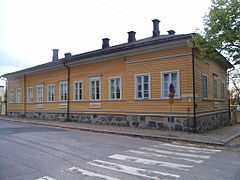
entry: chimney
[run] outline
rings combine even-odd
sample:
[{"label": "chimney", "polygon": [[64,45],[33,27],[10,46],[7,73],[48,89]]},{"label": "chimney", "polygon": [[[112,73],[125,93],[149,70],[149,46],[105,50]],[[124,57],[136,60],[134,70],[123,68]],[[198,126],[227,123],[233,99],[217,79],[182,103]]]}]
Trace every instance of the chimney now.
[{"label": "chimney", "polygon": [[156,37],[160,35],[159,26],[159,22],[161,22],[157,19],[153,19],[155,20],[152,20],[153,24],[153,37]]},{"label": "chimney", "polygon": [[68,52],[68,53],[63,54],[65,55],[65,59],[68,60],[71,58],[71,53]]},{"label": "chimney", "polygon": [[133,42],[137,41],[136,40],[135,36],[136,32],[132,31],[131,31],[129,32],[128,33],[128,43]]},{"label": "chimney", "polygon": [[103,41],[103,45],[102,43],[102,49],[108,48],[109,46],[109,40],[111,39],[105,38],[101,40]]},{"label": "chimney", "polygon": [[169,35],[175,35],[175,31],[174,30],[171,30],[167,31]]},{"label": "chimney", "polygon": [[53,49],[53,54],[52,61],[57,61],[58,59],[58,53],[59,49]]}]

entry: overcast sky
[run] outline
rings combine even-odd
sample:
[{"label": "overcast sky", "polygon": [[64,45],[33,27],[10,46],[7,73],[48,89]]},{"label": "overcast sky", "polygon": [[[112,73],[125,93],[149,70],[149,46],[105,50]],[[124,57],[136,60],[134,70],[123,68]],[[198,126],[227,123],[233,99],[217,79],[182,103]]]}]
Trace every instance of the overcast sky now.
[{"label": "overcast sky", "polygon": [[[136,38],[139,39],[151,36],[153,27],[151,19],[160,19],[160,34],[166,34],[169,29],[175,30],[177,34],[191,33],[196,31],[196,29],[203,29],[203,17],[208,11],[211,4],[211,0],[0,0],[0,75],[48,62],[52,60],[52,49],[56,48],[59,49],[59,58],[63,57],[65,52],[70,52],[73,54],[77,54],[101,48],[102,43],[101,39],[106,37],[110,39],[110,45],[114,45],[127,42],[127,32],[132,30],[136,32]],[[0,85],[5,84],[0,81]]]}]

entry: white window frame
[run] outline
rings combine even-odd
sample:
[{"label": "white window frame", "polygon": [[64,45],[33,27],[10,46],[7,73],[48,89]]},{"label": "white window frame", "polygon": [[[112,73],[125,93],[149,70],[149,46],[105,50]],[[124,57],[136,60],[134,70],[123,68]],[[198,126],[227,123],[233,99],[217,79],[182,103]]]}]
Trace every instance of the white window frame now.
[{"label": "white window frame", "polygon": [[225,82],[223,81],[222,80],[221,87],[221,99],[224,100],[226,95],[225,96],[226,91],[225,88],[226,90],[225,86]]},{"label": "white window frame", "polygon": [[[39,102],[43,102],[43,98],[45,98],[43,96],[44,92],[43,94],[44,90],[42,82],[41,84],[37,84],[36,91],[37,96],[37,100],[35,101]],[[37,88],[41,88],[41,90],[39,94],[39,89]]]},{"label": "white window frame", "polygon": [[[28,87],[27,90],[27,101],[28,103],[32,103],[33,101],[33,87]],[[31,95],[29,90],[29,89],[31,89]]]},{"label": "white window frame", "polygon": [[[89,91],[89,99],[93,101],[97,101],[101,100],[101,76],[97,75],[99,76],[94,76],[90,77],[89,84],[89,88],[90,86]],[[99,81],[99,99],[96,98],[97,93],[96,92],[97,92],[96,89],[97,91],[96,86],[96,81]],[[95,83],[95,90],[94,94],[95,96],[96,97],[92,98],[92,84],[93,80]]]},{"label": "white window frame", "polygon": [[[109,80],[109,99],[112,100],[121,100],[122,98],[122,77],[120,76],[116,76],[114,77],[110,77]],[[118,99],[116,95],[117,94],[116,91],[116,79],[119,79],[119,86],[120,92],[120,96]],[[115,98],[112,98],[111,95],[112,91],[111,93],[111,80],[114,80],[114,90]]]},{"label": "white window frame", "polygon": [[14,89],[10,89],[9,92],[9,103],[11,103],[11,104],[15,102],[15,100],[14,102],[15,98],[14,95],[15,97],[14,93],[15,95]]},{"label": "white window frame", "polygon": [[[151,77],[150,73],[142,73],[140,74],[135,74],[134,76],[135,92],[135,99],[138,100],[151,99]],[[141,91],[143,96],[140,98],[138,96],[137,90],[138,92],[137,85],[137,77],[139,77],[140,75],[142,79],[141,79],[143,83],[143,78],[144,76],[148,76],[148,97],[144,97],[144,85],[142,85],[142,87]]]},{"label": "white window frame", "polygon": [[[63,80],[65,81],[60,81],[59,84],[59,101],[60,101],[64,102],[68,100],[68,84],[67,80]],[[65,91],[66,89],[66,99],[62,99],[61,90],[61,85],[62,85],[65,84],[66,86]]]},{"label": "white window frame", "polygon": [[[209,89],[209,85],[207,84],[209,84],[208,80],[209,82],[208,77],[206,74],[202,74],[202,98],[204,99],[208,99],[209,97],[209,92],[208,94],[209,90],[207,89]],[[205,85],[204,78],[205,76],[206,78],[206,86],[203,85]],[[206,93],[206,98],[205,95],[205,91]]]},{"label": "white window frame", "polygon": [[[55,84],[49,84],[47,87],[47,101],[50,102],[54,102],[55,100]],[[51,90],[52,92],[49,91]],[[51,86],[51,89],[50,88]]]},{"label": "white window frame", "polygon": [[[162,71],[161,74],[161,98],[164,99],[169,99],[169,94],[166,98],[164,95],[165,95],[164,92],[164,74],[168,74],[177,73],[177,90],[175,86],[175,92],[177,92],[177,94],[175,94],[174,98],[179,98],[181,97],[180,78],[180,71],[178,70],[170,70],[168,71]],[[168,82],[168,89],[169,87],[169,86],[171,82]],[[171,74],[170,77],[169,79],[171,79]]]},{"label": "white window frame", "polygon": [[[216,100],[218,99],[218,78],[216,76],[213,76],[213,99]],[[215,81],[216,81],[216,89],[215,89]],[[216,94],[216,97],[215,97]],[[215,90],[217,90],[215,91]]]},{"label": "white window frame", "polygon": [[[79,80],[81,81],[74,81],[73,86],[73,92],[74,90],[73,95],[73,99],[76,101],[82,101],[83,99],[83,80]],[[78,90],[78,95],[76,99],[76,83],[78,83],[78,87],[77,92]],[[81,83],[81,99],[79,98],[80,90],[79,84]]]},{"label": "white window frame", "polygon": [[17,88],[16,91],[16,103],[22,103],[22,88]]}]

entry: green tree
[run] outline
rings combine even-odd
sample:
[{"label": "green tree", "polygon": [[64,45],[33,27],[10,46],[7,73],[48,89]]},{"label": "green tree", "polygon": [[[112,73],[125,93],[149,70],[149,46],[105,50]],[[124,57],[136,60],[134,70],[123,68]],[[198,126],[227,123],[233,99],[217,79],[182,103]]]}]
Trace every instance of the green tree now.
[{"label": "green tree", "polygon": [[221,54],[227,59],[235,64],[240,64],[240,0],[212,0],[212,6],[211,6],[208,14],[204,18],[204,30],[201,34],[196,34],[193,38],[193,42],[192,46],[198,49],[200,56],[204,59],[208,60],[212,59],[216,59],[216,50]]}]

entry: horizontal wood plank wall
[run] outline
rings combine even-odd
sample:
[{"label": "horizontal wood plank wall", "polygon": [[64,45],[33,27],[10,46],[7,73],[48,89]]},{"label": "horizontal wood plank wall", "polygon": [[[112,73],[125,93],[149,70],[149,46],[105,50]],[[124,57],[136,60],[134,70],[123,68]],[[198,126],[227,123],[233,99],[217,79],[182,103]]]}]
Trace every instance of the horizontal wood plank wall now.
[{"label": "horizontal wood plank wall", "polygon": [[[195,78],[197,83],[196,84],[196,92],[197,96],[196,99],[197,107],[197,111],[198,115],[215,111],[224,111],[228,110],[228,106],[227,85],[228,87],[227,80],[227,70],[223,67],[217,63],[213,61],[208,61],[206,62],[200,61],[196,59],[195,62]],[[203,87],[202,80],[202,76],[203,74],[208,76],[208,99],[203,99],[203,93],[202,89]],[[217,84],[218,94],[218,99],[214,101],[213,84],[213,77],[214,77],[213,72],[217,75],[218,86]],[[225,86],[225,98],[221,100],[221,83],[224,82]]]},{"label": "horizontal wood plank wall", "polygon": [[[192,95],[193,91],[192,76],[192,60],[191,49],[186,46],[179,46],[179,47],[164,49],[147,53],[128,56],[100,62],[70,67],[70,90],[69,94],[70,100],[70,112],[122,113],[127,113],[132,114],[137,112],[143,114],[154,114],[169,115],[169,100],[161,98],[161,72],[175,70],[179,70],[180,76],[180,99],[175,99],[172,109],[176,115],[186,115],[189,111],[192,116],[193,108],[193,102]],[[59,102],[59,81],[63,80],[67,80],[67,69],[63,67],[62,69],[30,75],[26,76],[26,87],[33,87],[34,97],[34,103],[26,103],[26,112],[45,112],[49,111],[56,112],[66,112],[65,102]],[[219,99],[221,96],[221,82],[225,81],[225,87],[227,87],[226,70],[212,60],[207,63],[203,62],[195,61],[196,83],[196,94],[197,112],[211,111],[218,110],[227,109],[227,96],[224,101],[220,100],[216,103],[213,99],[213,89],[212,72],[218,73],[218,91]],[[151,99],[147,100],[135,100],[135,89],[134,74],[150,73],[151,79]],[[109,77],[122,76],[122,100],[109,100]],[[89,98],[89,81],[91,75],[100,75],[101,79],[101,100],[92,102]],[[74,101],[73,92],[73,85],[75,81],[83,81],[83,101]],[[208,75],[209,84],[209,100],[202,100],[202,79],[201,77],[203,73]],[[19,88],[23,88],[23,77],[19,78],[9,79],[8,90],[13,89]],[[43,83],[44,89],[44,102],[36,102],[36,87],[38,83]],[[47,87],[50,83],[55,85],[55,102],[47,102]],[[23,110],[23,104],[18,104],[8,104],[8,110]],[[90,108],[90,103],[100,103],[100,108]],[[156,58],[154,60],[140,61],[152,58]]]}]

